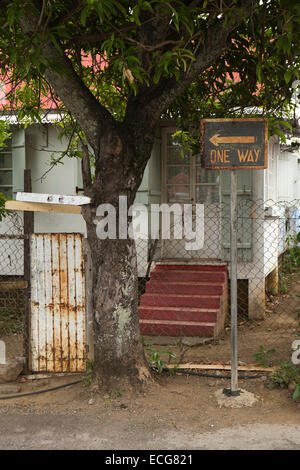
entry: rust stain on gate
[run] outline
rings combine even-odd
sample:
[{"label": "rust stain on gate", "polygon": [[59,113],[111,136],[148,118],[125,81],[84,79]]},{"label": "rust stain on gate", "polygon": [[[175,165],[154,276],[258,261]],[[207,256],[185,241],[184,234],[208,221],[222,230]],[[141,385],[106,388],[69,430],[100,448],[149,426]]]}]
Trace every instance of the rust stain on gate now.
[{"label": "rust stain on gate", "polygon": [[81,372],[86,370],[85,285],[83,243],[83,235],[75,233],[69,234],[32,234],[31,239],[31,310],[30,333],[30,361],[32,371],[63,372]]}]

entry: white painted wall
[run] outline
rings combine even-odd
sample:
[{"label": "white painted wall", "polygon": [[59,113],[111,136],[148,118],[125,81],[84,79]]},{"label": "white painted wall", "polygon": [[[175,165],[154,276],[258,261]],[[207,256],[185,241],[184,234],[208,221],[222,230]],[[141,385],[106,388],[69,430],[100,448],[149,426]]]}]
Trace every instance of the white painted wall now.
[{"label": "white painted wall", "polygon": [[[44,193],[76,195],[76,188],[80,183],[78,159],[65,157],[63,160],[63,165],[59,164],[55,167],[41,180],[41,178],[49,168],[49,164],[52,152],[57,158],[60,152],[66,149],[67,145],[67,140],[60,141],[58,138],[58,128],[53,125],[30,126],[26,132],[26,168],[31,169],[32,183],[32,191],[38,193]],[[41,233],[78,232],[86,235],[85,223],[83,219],[80,215],[66,214],[57,214],[41,213],[35,212],[35,233]]]},{"label": "white painted wall", "polygon": [[268,145],[268,167],[264,170],[264,192],[263,199],[264,201],[277,202],[278,198],[278,162],[280,151],[280,146],[278,136],[275,135],[270,137]]},{"label": "white painted wall", "polygon": [[[254,202],[253,209],[253,234],[252,238],[253,256],[251,263],[238,263],[238,279],[248,279],[249,315],[251,318],[262,317],[265,309],[265,278],[278,264],[278,251],[279,227],[278,220],[272,212],[270,218],[265,209],[277,202],[278,196],[278,162],[280,149],[277,136],[273,136],[269,139],[268,150],[268,168],[264,170],[253,170],[252,185],[252,197]],[[268,204],[265,203],[269,200]]]},{"label": "white painted wall", "polygon": [[[66,149],[68,144],[67,139],[59,140],[58,137],[59,129],[53,125],[39,125],[29,127],[26,132],[26,168],[31,169],[32,183],[32,192],[41,193],[76,195],[76,187],[82,188],[82,184],[81,165],[79,160],[66,157],[63,160],[63,165],[59,164],[55,167],[42,179],[41,178],[49,168],[49,162],[52,154],[58,157],[61,152]],[[86,235],[86,228],[84,220],[80,215],[68,214],[55,214],[35,212],[35,233],[49,233],[78,232]],[[148,264],[148,241],[139,239],[136,244],[139,276],[145,276]],[[143,190],[148,194],[148,181],[149,165],[148,163],[145,173],[140,192],[138,193],[136,202],[146,202],[143,200],[139,200]]]},{"label": "white painted wall", "polygon": [[290,202],[296,200],[300,200],[300,152],[289,152],[285,151],[280,153],[278,164],[278,200],[283,201]]}]

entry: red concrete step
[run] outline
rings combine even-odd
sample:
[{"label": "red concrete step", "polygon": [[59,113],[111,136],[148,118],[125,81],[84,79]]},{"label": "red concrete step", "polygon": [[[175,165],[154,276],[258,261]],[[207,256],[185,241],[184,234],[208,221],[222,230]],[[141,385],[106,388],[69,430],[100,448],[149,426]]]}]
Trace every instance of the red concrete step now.
[{"label": "red concrete step", "polygon": [[215,327],[215,323],[182,322],[176,322],[148,320],[140,320],[140,324],[141,334],[144,335],[169,336],[191,336],[210,337],[214,336]]},{"label": "red concrete step", "polygon": [[167,293],[182,294],[196,294],[217,295],[221,295],[223,291],[223,284],[211,283],[189,282],[189,283],[173,281],[175,282],[169,282],[154,280],[150,279],[146,286],[146,293],[159,293],[163,294]]},{"label": "red concrete step", "polygon": [[217,282],[215,283],[225,282],[226,277],[226,273],[221,271],[219,272],[215,272],[195,270],[183,270],[185,269],[177,270],[158,270],[154,269],[150,277],[152,280],[163,281],[194,282]]},{"label": "red concrete step", "polygon": [[139,306],[139,315],[140,319],[151,320],[159,320],[180,321],[187,322],[191,321],[194,322],[204,322],[215,323],[220,310],[214,309],[205,309],[187,308],[165,307],[161,307]]},{"label": "red concrete step", "polygon": [[155,270],[186,270],[207,271],[211,271],[215,272],[218,271],[222,271],[227,272],[227,266],[225,265],[174,265],[176,264],[168,265],[159,265],[159,264],[155,266]]},{"label": "red concrete step", "polygon": [[139,310],[141,334],[146,335],[169,336],[191,336],[216,337],[224,327],[225,318],[227,310],[227,266],[179,265],[157,265],[150,275],[150,279],[146,286],[146,292],[141,296]]},{"label": "red concrete step", "polygon": [[218,309],[220,306],[220,296],[216,295],[185,295],[181,294],[175,295],[176,294],[154,293],[150,293],[148,294],[146,289],[146,293],[141,296],[140,305],[143,306],[152,306],[185,307],[205,308]]}]

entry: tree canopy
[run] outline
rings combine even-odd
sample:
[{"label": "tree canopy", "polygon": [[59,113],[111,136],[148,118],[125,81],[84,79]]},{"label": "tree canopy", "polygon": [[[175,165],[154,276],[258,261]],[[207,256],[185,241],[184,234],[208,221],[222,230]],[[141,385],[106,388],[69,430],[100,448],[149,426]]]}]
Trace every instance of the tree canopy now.
[{"label": "tree canopy", "polygon": [[[19,109],[20,116],[36,116],[39,105],[49,106],[47,99],[61,107],[62,101],[80,126],[83,121],[74,108],[69,86],[77,98],[87,99],[101,118],[122,121],[136,113],[137,108],[142,110],[149,126],[155,125],[161,116],[180,119],[183,126],[202,117],[224,117],[228,115],[242,115],[248,109],[281,119],[290,104],[292,82],[299,78],[299,4],[291,0],[266,0],[196,1],[166,0],[138,1],[116,0],[39,1],[3,0],[0,7],[0,63],[3,80],[11,82],[10,106]],[[63,91],[63,82],[70,85]]]}]

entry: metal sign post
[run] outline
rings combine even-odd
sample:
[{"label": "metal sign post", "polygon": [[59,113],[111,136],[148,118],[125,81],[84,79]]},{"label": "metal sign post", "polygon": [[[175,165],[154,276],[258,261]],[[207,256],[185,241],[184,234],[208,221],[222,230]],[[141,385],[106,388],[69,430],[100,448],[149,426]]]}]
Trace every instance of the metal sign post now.
[{"label": "metal sign post", "polygon": [[236,170],[231,170],[231,224],[230,228],[231,258],[230,294],[231,304],[231,395],[234,395],[238,394],[238,358],[237,335],[237,175]]},{"label": "metal sign post", "polygon": [[223,389],[228,396],[235,396],[240,394],[238,387],[238,356],[237,323],[237,268],[238,264],[237,235],[238,230],[237,219],[237,169],[262,169],[267,168],[267,157],[268,141],[267,122],[262,118],[250,118],[248,119],[203,119],[201,123],[202,145],[202,156],[203,154],[202,166],[207,169],[216,170],[231,170],[231,195],[230,200],[231,204],[230,231],[230,250],[231,254],[230,265],[230,288],[231,310],[231,389]]}]

